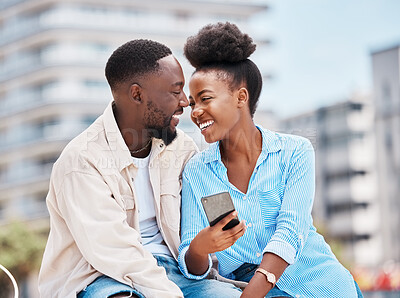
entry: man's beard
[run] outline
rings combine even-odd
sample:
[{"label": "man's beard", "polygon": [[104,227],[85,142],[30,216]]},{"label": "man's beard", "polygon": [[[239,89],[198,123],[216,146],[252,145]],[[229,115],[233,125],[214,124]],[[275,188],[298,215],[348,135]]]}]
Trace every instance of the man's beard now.
[{"label": "man's beard", "polygon": [[145,113],[144,121],[146,122],[146,129],[148,132],[148,136],[163,140],[164,144],[168,145],[177,137],[177,133],[176,129],[172,130],[170,124],[172,119],[172,115],[169,117],[160,109],[156,107],[152,102],[148,102],[147,106],[147,110]]},{"label": "man's beard", "polygon": [[166,127],[155,127],[157,126],[149,127],[147,128],[149,135],[152,137],[163,140],[163,142],[166,144],[164,145],[169,145],[175,139],[177,135],[177,131],[176,130],[172,131],[168,124],[168,126]]}]

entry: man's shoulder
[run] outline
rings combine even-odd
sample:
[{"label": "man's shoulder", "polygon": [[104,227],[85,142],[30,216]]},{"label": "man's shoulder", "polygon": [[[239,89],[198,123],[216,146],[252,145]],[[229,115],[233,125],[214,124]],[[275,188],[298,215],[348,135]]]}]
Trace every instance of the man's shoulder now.
[{"label": "man's shoulder", "polygon": [[195,154],[187,163],[185,167],[185,171],[188,172],[188,171],[197,170],[202,167],[205,167],[207,163],[205,161],[207,156],[210,154],[209,149],[208,147],[207,149],[203,150],[202,151]]},{"label": "man's shoulder", "polygon": [[194,152],[198,152],[198,148],[196,144],[193,139],[180,129],[177,129],[177,136],[173,142],[169,145],[167,146],[167,150],[172,151],[181,151]]}]

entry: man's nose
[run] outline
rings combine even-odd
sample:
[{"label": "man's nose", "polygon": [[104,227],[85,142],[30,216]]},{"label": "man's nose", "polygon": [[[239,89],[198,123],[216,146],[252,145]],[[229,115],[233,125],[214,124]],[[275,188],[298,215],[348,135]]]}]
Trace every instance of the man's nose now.
[{"label": "man's nose", "polygon": [[183,107],[187,107],[189,104],[189,102],[187,98],[185,93],[182,90],[182,95],[179,102],[179,105]]}]

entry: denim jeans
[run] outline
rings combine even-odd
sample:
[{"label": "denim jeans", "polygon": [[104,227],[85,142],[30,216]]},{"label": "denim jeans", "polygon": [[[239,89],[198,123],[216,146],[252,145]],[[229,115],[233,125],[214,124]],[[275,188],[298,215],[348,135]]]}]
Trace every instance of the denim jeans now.
[{"label": "denim jeans", "polygon": [[[178,268],[178,265],[174,258],[164,255],[154,255],[157,261],[158,265],[164,267],[167,273],[167,277],[179,287],[183,293],[185,298],[209,298],[213,297],[228,298],[240,297],[242,291],[231,284],[209,279],[197,280],[193,280],[185,278]],[[115,294],[126,293],[127,297],[135,297],[144,298],[144,295],[135,289],[125,284],[119,282],[107,276],[100,276],[83,290],[78,294],[77,298],[105,298]]]}]

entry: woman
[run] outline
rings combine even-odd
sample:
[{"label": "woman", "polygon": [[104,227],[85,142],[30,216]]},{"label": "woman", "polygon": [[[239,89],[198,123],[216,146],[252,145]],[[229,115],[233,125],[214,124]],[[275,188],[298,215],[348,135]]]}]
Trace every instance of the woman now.
[{"label": "woman", "polygon": [[[262,79],[259,69],[248,57],[255,51],[255,46],[249,36],[230,23],[204,26],[197,35],[189,38],[184,49],[185,56],[196,69],[189,82],[191,114],[192,120],[200,129],[210,147],[194,157],[187,164],[183,174],[181,239],[179,265],[185,276],[194,279],[203,279],[208,273],[211,266],[210,254],[215,253],[219,262],[219,271],[224,277],[249,282],[241,297],[363,297],[352,276],[337,260],[329,246],[317,232],[312,222],[311,212],[314,195],[314,151],[309,141],[301,137],[274,133],[254,124],[252,120],[262,87]],[[209,225],[201,204],[202,197],[228,191],[237,210],[212,227]],[[241,222],[227,231],[222,229],[237,214]]]}]

